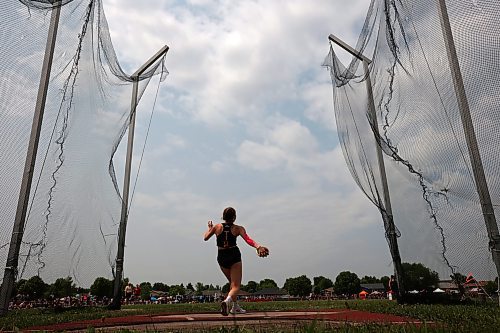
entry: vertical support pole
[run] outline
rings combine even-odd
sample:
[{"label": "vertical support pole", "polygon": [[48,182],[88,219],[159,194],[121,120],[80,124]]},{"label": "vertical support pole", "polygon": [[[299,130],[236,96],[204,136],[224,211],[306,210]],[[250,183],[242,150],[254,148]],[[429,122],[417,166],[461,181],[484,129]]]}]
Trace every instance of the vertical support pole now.
[{"label": "vertical support pole", "polygon": [[121,214],[118,238],[118,244],[114,282],[113,295],[113,302],[110,304],[109,309],[117,310],[121,308],[121,303],[123,270],[126,229],[128,217],[128,206],[131,166],[136,114],[139,81],[140,75],[144,73],[147,69],[168,52],[169,48],[166,44],[136,71],[131,77],[133,81],[133,87],[131,103],[131,110],[129,126],[127,151],[126,160]]},{"label": "vertical support pole", "polygon": [[403,283],[403,272],[400,254],[397,239],[396,230],[394,222],[387,179],[381,146],[380,137],[378,130],[378,123],[377,119],[369,68],[368,64],[372,62],[360,52],[354,49],[335,36],[330,33],[329,39],[357,58],[363,62],[364,70],[366,77],[366,85],[368,100],[369,115],[373,123],[373,127],[376,143],[377,157],[382,186],[383,188],[384,201],[388,222],[388,238],[391,256],[393,261],[395,274],[398,287],[398,292],[396,296],[399,302],[402,301],[405,293],[405,289]]},{"label": "vertical support pole", "polygon": [[[462,122],[476,186],[489,239],[489,247],[492,253],[492,257],[497,270],[497,274],[500,280],[500,238],[499,231],[484,171],[468,103],[455,45],[451,28],[445,0],[438,0],[438,8],[444,40],[449,62],[454,87]],[[500,295],[499,297],[499,306],[500,304]]]},{"label": "vertical support pole", "polygon": [[131,103],[131,110],[128,133],[128,143],[127,148],[124,181],[122,203],[121,214],[118,238],[118,248],[116,260],[115,274],[113,294],[113,302],[110,307],[112,309],[121,309],[121,304],[123,269],[126,229],[128,218],[128,206],[132,157],[135,125],[139,77],[132,77],[133,81],[133,87]]},{"label": "vertical support pole", "polygon": [[399,250],[395,226],[393,218],[392,208],[384,160],[381,147],[380,136],[378,129],[378,125],[371,81],[368,61],[366,58],[362,60],[366,79],[366,84],[368,99],[369,113],[375,132],[376,147],[379,170],[381,177],[381,181],[383,189],[384,202],[388,220],[388,228],[387,232],[390,250],[393,261],[396,280],[398,287],[397,296],[398,301],[402,301],[405,291],[403,283],[403,272],[400,253]]},{"label": "vertical support pole", "polygon": [[0,316],[7,313],[10,300],[17,275],[20,249],[24,232],[25,223],[32,181],[44,112],[52,63],[56,40],[61,8],[60,1],[56,1],[52,10],[41,75],[30,137],[18,202],[14,225],[10,243],[9,250],[0,293]]}]

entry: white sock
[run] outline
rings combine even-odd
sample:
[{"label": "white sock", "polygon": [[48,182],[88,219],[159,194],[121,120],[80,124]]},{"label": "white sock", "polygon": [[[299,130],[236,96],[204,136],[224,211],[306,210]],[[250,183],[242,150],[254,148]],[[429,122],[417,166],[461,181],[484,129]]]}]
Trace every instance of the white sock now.
[{"label": "white sock", "polygon": [[232,302],[232,300],[231,296],[227,296],[227,297],[224,302]]}]

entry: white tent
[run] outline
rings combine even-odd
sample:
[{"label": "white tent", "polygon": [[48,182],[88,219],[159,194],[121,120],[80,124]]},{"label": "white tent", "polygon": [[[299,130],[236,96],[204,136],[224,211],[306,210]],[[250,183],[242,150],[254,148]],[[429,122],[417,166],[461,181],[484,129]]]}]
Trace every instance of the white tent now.
[{"label": "white tent", "polygon": [[418,294],[420,292],[416,290],[413,290],[408,293],[414,294]]},{"label": "white tent", "polygon": [[439,288],[436,289],[432,292],[437,293],[444,293],[445,291]]}]

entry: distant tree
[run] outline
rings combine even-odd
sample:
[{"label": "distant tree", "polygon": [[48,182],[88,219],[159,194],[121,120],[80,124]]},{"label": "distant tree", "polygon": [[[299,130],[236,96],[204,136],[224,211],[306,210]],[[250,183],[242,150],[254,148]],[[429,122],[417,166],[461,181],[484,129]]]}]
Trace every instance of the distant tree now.
[{"label": "distant tree", "polygon": [[313,290],[314,294],[320,294],[321,292],[322,291],[333,286],[333,282],[330,279],[323,276],[313,277]]},{"label": "distant tree", "polygon": [[338,294],[344,294],[349,295],[356,294],[361,291],[360,284],[360,280],[356,274],[349,271],[344,271],[339,274],[336,278],[334,286],[335,292]]},{"label": "distant tree", "polygon": [[155,282],[152,287],[152,290],[159,291],[168,292],[169,290],[169,286],[161,282]]},{"label": "distant tree", "polygon": [[385,290],[389,290],[389,285],[390,277],[388,276],[383,276],[380,278],[380,282],[384,285]]},{"label": "distant tree", "polygon": [[49,287],[50,293],[51,294],[58,298],[69,296],[73,295],[76,289],[76,287],[73,282],[72,278],[68,276],[69,277],[63,278],[59,278]]},{"label": "distant tree", "polygon": [[126,286],[128,285],[130,281],[128,277],[124,277],[126,278],[123,278],[122,282],[122,286]]},{"label": "distant tree", "polygon": [[[195,287],[196,289],[196,294],[197,296],[201,296],[202,295],[204,290],[206,290],[204,284],[201,282],[197,282]],[[208,285],[207,286],[208,288]]]},{"label": "distant tree", "polygon": [[492,295],[496,294],[498,289],[498,277],[494,280],[496,281],[488,281],[484,288],[487,294],[491,296]]},{"label": "distant tree", "polygon": [[244,286],[243,290],[249,292],[249,293],[253,293],[257,291],[259,287],[259,284],[255,281],[248,281],[248,283]]},{"label": "distant tree", "polygon": [[323,276],[316,276],[318,277],[313,277],[313,286],[315,286],[319,284],[319,280],[320,282],[321,280],[326,278]]},{"label": "distant tree", "polygon": [[20,279],[19,281],[15,282],[14,288],[13,295],[16,295],[20,293],[19,291],[22,287],[27,281],[26,279]]},{"label": "distant tree", "polygon": [[222,292],[224,293],[228,293],[230,289],[230,285],[231,284],[227,283],[222,287]]},{"label": "distant tree", "polygon": [[365,276],[360,279],[360,283],[367,284],[380,283],[380,279],[379,279],[374,276]]},{"label": "distant tree", "polygon": [[195,290],[192,284],[190,283],[188,283],[186,287],[186,290],[194,291]]},{"label": "distant tree", "polygon": [[90,288],[76,287],[75,289],[75,293],[78,294],[85,294],[90,292]]},{"label": "distant tree", "polygon": [[466,280],[466,276],[458,272],[454,273],[455,274],[450,275],[450,277],[454,283],[459,284],[464,284]]},{"label": "distant tree", "polygon": [[293,278],[287,278],[284,285],[284,289],[286,289],[290,295],[297,296],[306,296],[310,294],[312,290],[311,280],[304,275],[301,276]]},{"label": "distant tree", "polygon": [[150,299],[151,291],[153,290],[152,286],[150,282],[143,282],[139,285],[141,289],[141,299],[145,300],[149,300]]},{"label": "distant tree", "polygon": [[185,295],[185,290],[182,284],[180,285],[174,285],[170,286],[169,294],[172,296],[183,295]]},{"label": "distant tree", "polygon": [[112,297],[113,293],[113,281],[108,279],[104,277],[98,277],[91,286],[90,289],[91,294],[92,294],[98,297]]},{"label": "distant tree", "polygon": [[260,281],[259,284],[259,290],[261,290],[269,288],[276,288],[278,287],[275,281],[271,279],[266,278],[266,279]]},{"label": "distant tree", "polygon": [[31,299],[35,299],[42,298],[47,290],[48,289],[48,285],[38,276],[33,276],[24,283],[21,287],[20,285],[19,292],[21,294],[26,295]]},{"label": "distant tree", "polygon": [[459,292],[462,296],[465,292],[465,288],[464,285],[466,281],[466,276],[460,273],[457,272],[451,275],[450,276],[450,277],[455,285],[458,287],[459,291]]},{"label": "distant tree", "polygon": [[403,284],[406,290],[410,291],[413,290],[429,290],[435,288],[439,281],[439,277],[437,272],[431,270],[420,263],[402,263],[403,275]]}]

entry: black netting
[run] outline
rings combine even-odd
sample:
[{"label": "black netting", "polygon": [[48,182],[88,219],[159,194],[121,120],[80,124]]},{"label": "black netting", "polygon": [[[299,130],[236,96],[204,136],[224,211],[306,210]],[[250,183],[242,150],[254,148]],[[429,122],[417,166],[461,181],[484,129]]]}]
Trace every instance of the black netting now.
[{"label": "black netting", "polygon": [[49,9],[49,10],[54,8],[63,6],[75,0],[18,0],[26,6],[30,8],[41,9]]},{"label": "black netting", "polygon": [[[376,120],[370,115],[366,73],[362,61],[354,57],[348,66],[343,66],[334,52],[345,52],[333,44],[324,64],[330,71],[334,88],[334,104],[339,137],[349,169],[359,186],[382,213],[387,231],[387,219],[376,149],[377,141],[383,151],[395,225],[400,234],[398,239],[402,260],[406,262],[421,262],[438,272],[444,279],[457,272],[464,274],[472,272],[480,278],[492,279],[497,273],[492,257],[489,239],[475,182],[464,133],[436,0],[373,0],[356,48],[373,61],[368,66],[375,107]],[[499,21],[500,4],[497,0],[482,1],[446,1],[450,21],[471,114],[495,214],[499,219],[500,191],[500,145],[496,143],[500,124],[500,66],[497,60],[500,56]]]},{"label": "black netting", "polygon": [[[112,277],[116,257],[118,228],[121,208],[120,181],[115,176],[113,157],[127,129],[130,116],[132,89],[132,78],[121,69],[111,42],[101,0],[55,1],[20,1],[10,0],[3,2],[0,19],[0,147],[2,184],[0,190],[1,221],[0,252],[1,263],[6,261],[16,210],[46,44],[53,3],[62,4],[54,58],[32,186],[24,235],[20,253],[17,278],[27,278],[38,274],[47,282],[53,282],[57,278],[69,276],[80,286],[88,287],[98,276]],[[162,81],[167,74],[163,57],[139,78],[139,100],[152,79]]]}]

